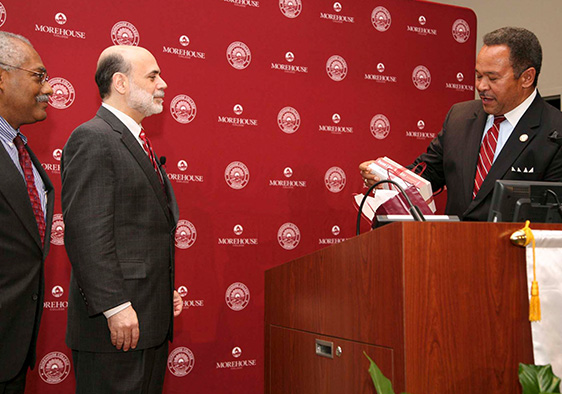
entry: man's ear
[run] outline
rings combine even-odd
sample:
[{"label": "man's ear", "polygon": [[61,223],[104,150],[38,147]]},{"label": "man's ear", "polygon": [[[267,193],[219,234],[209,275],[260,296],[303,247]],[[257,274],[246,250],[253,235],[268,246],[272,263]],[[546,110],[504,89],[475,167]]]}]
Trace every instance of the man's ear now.
[{"label": "man's ear", "polygon": [[534,67],[530,67],[522,73],[520,77],[522,81],[522,87],[527,88],[529,88],[533,86],[536,76],[536,70]]},{"label": "man's ear", "polygon": [[113,75],[112,80],[112,85],[115,90],[120,94],[122,95],[126,94],[127,91],[129,86],[128,83],[129,83],[128,78],[125,74],[118,72]]}]

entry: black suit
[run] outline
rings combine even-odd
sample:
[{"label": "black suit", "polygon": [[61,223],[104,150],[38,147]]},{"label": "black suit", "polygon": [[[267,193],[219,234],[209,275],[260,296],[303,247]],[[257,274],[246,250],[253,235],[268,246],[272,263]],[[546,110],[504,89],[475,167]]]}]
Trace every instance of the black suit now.
[{"label": "black suit", "polygon": [[480,145],[488,115],[484,111],[480,100],[465,102],[454,105],[450,110],[446,118],[441,131],[428,147],[427,152],[419,156],[411,166],[414,166],[423,161],[428,165],[422,176],[431,182],[434,191],[446,185],[447,189],[447,202],[445,213],[451,215],[457,215],[463,220],[485,221],[488,217],[495,181],[499,179],[539,181],[562,181],[562,151],[558,145],[548,140],[548,135],[554,130],[562,131],[562,113],[548,104],[537,94],[531,105],[521,118],[495,161],[474,200],[472,194]]},{"label": "black suit", "polygon": [[23,177],[0,142],[0,167],[2,171],[0,178],[0,338],[0,382],[8,381],[18,374],[26,362],[33,368],[35,361],[35,348],[43,306],[44,280],[44,263],[49,248],[54,202],[54,189],[46,173],[32,151],[26,146],[32,161],[39,173],[47,190],[46,229],[44,247],[42,245],[37,224]]}]

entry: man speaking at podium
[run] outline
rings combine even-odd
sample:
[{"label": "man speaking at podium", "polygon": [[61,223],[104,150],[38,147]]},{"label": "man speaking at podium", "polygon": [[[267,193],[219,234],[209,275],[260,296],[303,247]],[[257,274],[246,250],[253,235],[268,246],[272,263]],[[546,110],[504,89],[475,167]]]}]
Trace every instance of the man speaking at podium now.
[{"label": "man speaking at podium", "polygon": [[[481,99],[456,104],[452,106],[437,137],[431,142],[426,152],[420,155],[409,168],[423,162],[427,165],[422,176],[431,182],[434,191],[447,186],[446,214],[459,216],[462,220],[483,221],[487,219],[496,180],[562,181],[562,151],[559,145],[548,138],[555,132],[562,133],[562,113],[546,103],[539,94],[536,88],[542,61],[542,49],[537,37],[531,32],[522,28],[504,27],[487,34],[483,38],[484,44],[476,59],[476,87]],[[369,172],[368,165],[373,161],[365,161],[359,166],[366,185],[371,186],[379,179]]]}]

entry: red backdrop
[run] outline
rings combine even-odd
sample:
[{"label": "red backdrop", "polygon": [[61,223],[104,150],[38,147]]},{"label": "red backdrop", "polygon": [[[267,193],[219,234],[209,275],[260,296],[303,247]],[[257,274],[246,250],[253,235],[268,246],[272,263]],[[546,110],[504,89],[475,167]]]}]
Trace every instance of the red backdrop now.
[{"label": "red backdrop", "polygon": [[145,120],[143,124],[158,154],[167,156],[166,166],[180,204],[181,220],[177,235],[176,284],[183,294],[186,308],[176,323],[165,389],[165,393],[263,393],[263,274],[266,269],[353,236],[356,213],[352,203],[352,193],[364,190],[357,167],[361,161],[385,155],[405,164],[410,163],[437,133],[448,109],[453,103],[473,98],[476,21],[474,13],[467,9],[407,0],[170,0],[157,2],[52,0],[44,1],[1,0],[0,21],[4,30],[22,34],[31,40],[49,70],[54,91],[47,121],[22,128],[57,189],[51,251],[46,263],[45,309],[39,339],[37,368],[27,376],[30,393],[70,393],[75,390],[69,351],[64,342],[70,265],[62,241],[64,229],[60,205],[60,151],[74,128],[94,116],[100,102],[93,77],[99,52],[115,42],[144,46],[156,56],[168,86],[164,113]]}]

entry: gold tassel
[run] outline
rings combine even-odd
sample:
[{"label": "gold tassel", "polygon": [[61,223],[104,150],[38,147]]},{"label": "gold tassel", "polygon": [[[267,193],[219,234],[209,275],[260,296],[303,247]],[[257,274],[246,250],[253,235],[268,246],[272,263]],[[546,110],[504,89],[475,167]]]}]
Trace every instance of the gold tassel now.
[{"label": "gold tassel", "polygon": [[531,290],[531,296],[529,310],[529,319],[531,322],[540,321],[541,319],[541,314],[538,282],[536,278],[536,268],[535,249],[536,245],[534,236],[529,226],[531,221],[526,221],[525,226],[522,230],[524,231],[526,236],[526,240],[524,246],[526,246],[532,241],[533,259],[533,278]]}]

